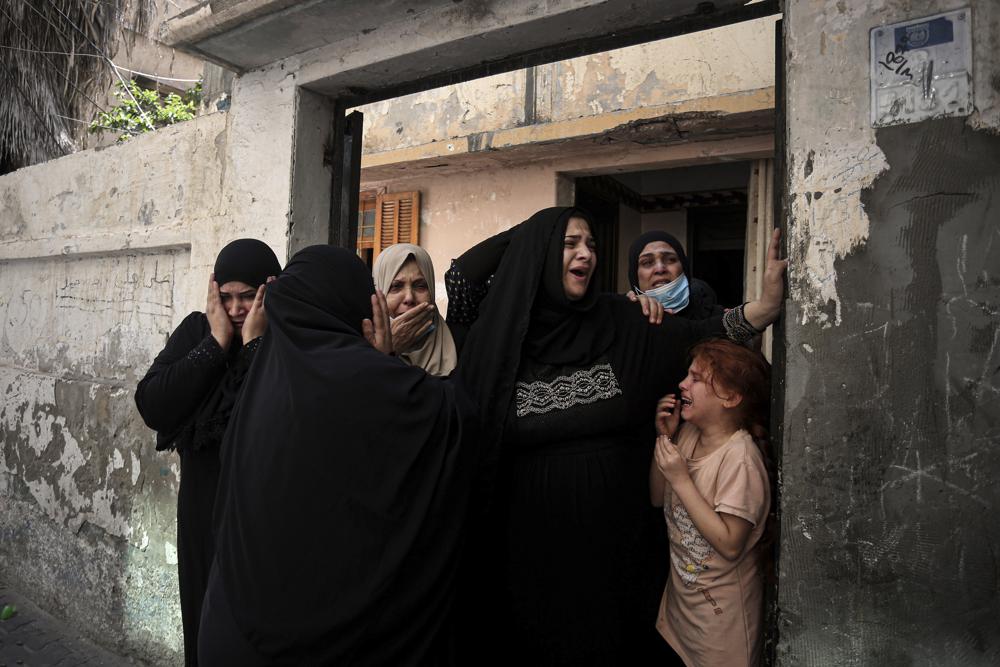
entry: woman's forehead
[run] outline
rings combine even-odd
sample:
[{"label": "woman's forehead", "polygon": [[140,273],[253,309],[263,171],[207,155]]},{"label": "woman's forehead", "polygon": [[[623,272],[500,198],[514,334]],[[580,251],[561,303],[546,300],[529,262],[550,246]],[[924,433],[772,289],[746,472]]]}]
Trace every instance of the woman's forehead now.
[{"label": "woman's forehead", "polygon": [[569,219],[567,225],[565,235],[569,236],[572,235],[591,234],[591,231],[588,223],[583,217],[574,216]]},{"label": "woman's forehead", "polygon": [[647,243],[640,253],[640,257],[647,255],[667,254],[670,255],[677,256],[677,252],[671,245],[664,241],[652,241],[654,242]]},{"label": "woman's forehead", "polygon": [[237,295],[249,291],[256,292],[256,288],[240,281],[230,281],[220,286],[219,289],[220,293],[233,295]]},{"label": "woman's forehead", "polygon": [[397,272],[393,279],[396,280],[406,279],[415,280],[424,277],[417,262],[413,256],[411,255],[404,263]]}]

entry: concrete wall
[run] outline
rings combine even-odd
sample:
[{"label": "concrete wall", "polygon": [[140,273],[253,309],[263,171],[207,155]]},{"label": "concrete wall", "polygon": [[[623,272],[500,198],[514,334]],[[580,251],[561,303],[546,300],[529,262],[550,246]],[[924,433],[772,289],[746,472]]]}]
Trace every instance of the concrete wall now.
[{"label": "concrete wall", "polygon": [[365,117],[365,167],[430,158],[449,158],[468,152],[497,149],[596,134],[629,122],[679,113],[732,113],[772,108],[774,76],[774,17],[770,17],[641,45],[553,63],[414,94],[361,107]]},{"label": "concrete wall", "polygon": [[[785,320],[786,348],[780,573],[779,663],[786,665],[986,665],[1000,662],[998,575],[1000,439],[1000,328],[1000,226],[1000,6],[991,0],[929,1],[802,1],[787,2],[788,172],[790,295]],[[869,125],[868,42],[871,27],[966,6],[972,7],[976,112],[967,119],[932,120],[874,131]]]},{"label": "concrete wall", "polygon": [[289,224],[295,89],[280,72],[240,79],[244,99],[267,105],[234,106],[233,112],[207,115],[103,150],[85,151],[0,177],[0,387],[3,391],[0,424],[0,571],[5,581],[31,594],[38,604],[101,643],[159,665],[180,662],[181,632],[177,597],[175,508],[179,469],[176,454],[154,452],[154,434],[146,428],[133,407],[133,389],[174,327],[192,310],[203,310],[207,280],[217,251],[231,239],[251,235],[268,242],[283,261]]}]

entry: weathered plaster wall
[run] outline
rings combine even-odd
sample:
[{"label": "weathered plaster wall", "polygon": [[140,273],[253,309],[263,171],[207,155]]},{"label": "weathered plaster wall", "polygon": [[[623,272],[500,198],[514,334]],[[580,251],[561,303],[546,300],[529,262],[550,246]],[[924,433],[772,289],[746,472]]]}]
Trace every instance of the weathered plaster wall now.
[{"label": "weathered plaster wall", "polygon": [[419,190],[421,194],[420,244],[431,256],[435,269],[437,303],[442,313],[446,312],[447,300],[444,283],[444,273],[450,265],[451,260],[475,244],[524,220],[540,208],[556,205],[556,175],[551,165],[543,164],[507,170],[500,180],[490,171],[477,171],[457,176],[433,175],[393,182],[393,191]]},{"label": "weathered plaster wall", "polygon": [[[1000,662],[1000,602],[996,554],[1000,548],[997,475],[1000,471],[1000,350],[997,317],[1000,305],[1000,126],[998,122],[1000,9],[993,1],[793,1],[787,4],[789,275],[782,482],[778,660],[783,665],[910,664],[988,665]],[[868,126],[868,40],[871,27],[965,6],[972,6],[976,113],[969,119],[934,120],[874,131]]]},{"label": "weathered plaster wall", "polygon": [[[592,134],[635,119],[655,117],[681,111],[743,111],[774,106],[770,91],[774,82],[774,16],[669,39],[549,64],[384,101],[361,108],[365,115],[365,164],[381,164],[439,153],[444,156],[471,149],[497,148],[542,140],[548,141]],[[545,134],[509,131],[534,125],[549,125]],[[601,123],[598,117],[617,114],[614,124]],[[437,142],[444,145],[420,151],[413,148]]]},{"label": "weathered plaster wall", "polygon": [[133,406],[133,389],[174,327],[192,310],[203,310],[207,280],[218,249],[234,238],[252,235],[269,243],[284,261],[290,204],[295,88],[281,71],[247,76],[238,81],[239,101],[228,114],[211,114],[103,150],[82,152],[0,177],[0,389],[4,392],[0,409],[0,570],[5,580],[30,592],[42,606],[97,641],[160,665],[180,662],[181,633],[177,598],[175,505],[179,470],[175,454],[154,452],[154,434],[145,427]]}]

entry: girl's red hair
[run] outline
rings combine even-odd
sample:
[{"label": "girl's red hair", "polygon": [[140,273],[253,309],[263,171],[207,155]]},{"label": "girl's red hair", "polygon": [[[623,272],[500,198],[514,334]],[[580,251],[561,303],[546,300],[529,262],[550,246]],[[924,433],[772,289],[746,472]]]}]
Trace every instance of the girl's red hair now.
[{"label": "girl's red hair", "polygon": [[738,393],[742,398],[740,409],[742,426],[758,441],[766,441],[770,404],[770,366],[761,353],[724,339],[711,339],[698,344],[691,349],[691,358],[706,366],[711,384],[715,393],[721,397],[723,393]]}]

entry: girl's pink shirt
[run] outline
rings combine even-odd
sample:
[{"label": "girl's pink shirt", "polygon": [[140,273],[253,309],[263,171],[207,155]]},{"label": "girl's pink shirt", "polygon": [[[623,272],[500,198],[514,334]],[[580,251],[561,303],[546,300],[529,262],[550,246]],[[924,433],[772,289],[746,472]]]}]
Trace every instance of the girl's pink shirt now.
[{"label": "girl's pink shirt", "polygon": [[758,545],[764,532],[770,505],[770,486],[764,459],[749,433],[737,430],[726,444],[707,455],[696,459],[690,458],[700,437],[699,429],[691,424],[684,424],[676,439],[678,448],[688,461],[689,474],[697,490],[716,511],[734,515],[754,525],[742,554],[734,562],[722,558],[698,531],[683,505],[667,484],[664,494],[664,511],[670,539],[670,576],[661,600],[657,629],[687,664],[701,667],[751,665],[760,663],[763,584]]}]

